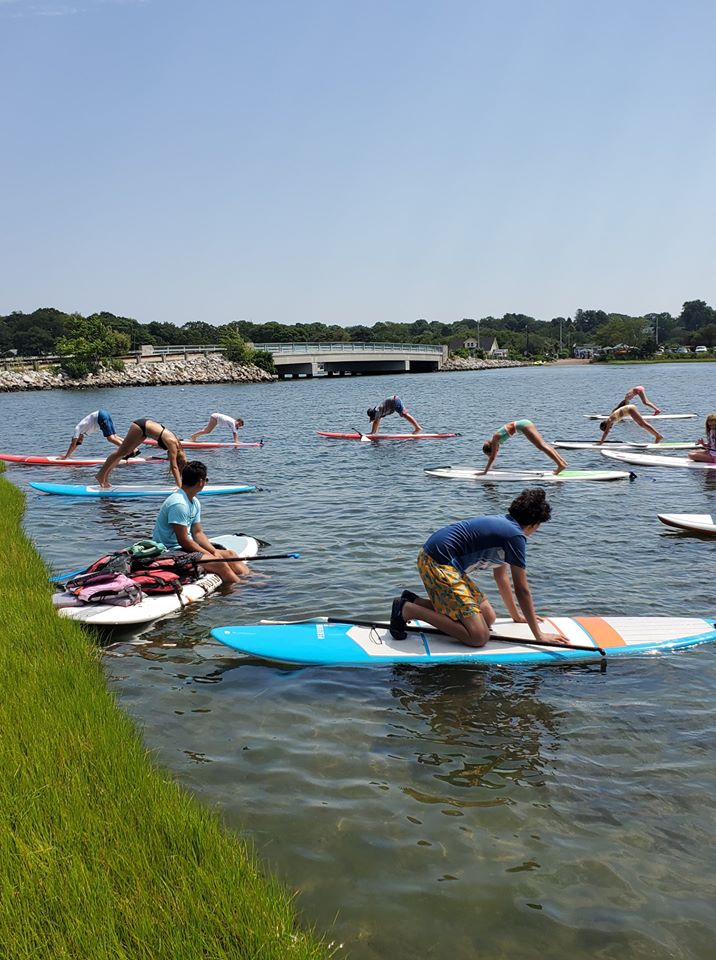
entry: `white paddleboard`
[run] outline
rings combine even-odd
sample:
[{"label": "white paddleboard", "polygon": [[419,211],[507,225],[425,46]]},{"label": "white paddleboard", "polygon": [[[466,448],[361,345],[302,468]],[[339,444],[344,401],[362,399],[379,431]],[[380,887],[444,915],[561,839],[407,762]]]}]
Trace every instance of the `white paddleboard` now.
[{"label": "white paddleboard", "polygon": [[591,449],[604,450],[602,449],[633,450],[637,451],[644,450],[690,450],[696,448],[696,443],[689,441],[663,441],[658,444],[654,443],[648,443],[612,441],[607,440],[603,445],[595,441],[556,441],[551,444],[555,448],[572,450]]},{"label": "white paddleboard", "polygon": [[[52,601],[60,615],[89,625],[109,627],[128,627],[157,620],[178,612],[191,604],[204,599],[222,585],[221,577],[214,573],[204,575],[194,582],[183,586],[180,597],[175,594],[153,595],[146,594],[140,603],[127,607],[105,604],[84,603],[72,595],[63,591],[53,594]],[[231,551],[244,558],[248,559],[257,555],[260,544],[255,538],[242,535],[221,535],[211,541],[214,545]]]},{"label": "white paddleboard", "polygon": [[628,451],[614,451],[601,449],[602,456],[625,463],[646,466],[716,470],[716,463],[709,463],[691,460],[687,457],[681,457],[659,456]]},{"label": "white paddleboard", "polygon": [[436,468],[426,469],[425,473],[430,476],[452,479],[469,480],[480,482],[558,483],[592,481],[611,481],[627,479],[634,479],[634,474],[628,471],[602,470],[574,470],[566,469],[559,474],[555,474],[550,471],[533,471],[523,470],[513,471],[491,470],[486,474],[480,469],[464,467],[445,466]]},{"label": "white paddleboard", "polygon": [[[683,413],[681,414],[642,414],[643,419],[648,420],[678,420],[693,419],[697,417],[697,414],[693,413]],[[610,414],[590,414],[588,415],[583,415],[585,418],[595,420],[604,420],[609,418]]]},{"label": "white paddleboard", "polygon": [[716,522],[712,516],[708,514],[658,514],[658,519],[665,525],[685,531],[694,533],[716,535]]}]

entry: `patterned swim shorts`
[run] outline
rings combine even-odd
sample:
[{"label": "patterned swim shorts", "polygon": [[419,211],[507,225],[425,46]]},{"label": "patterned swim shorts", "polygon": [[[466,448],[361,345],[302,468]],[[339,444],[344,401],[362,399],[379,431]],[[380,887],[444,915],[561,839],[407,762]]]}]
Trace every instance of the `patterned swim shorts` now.
[{"label": "patterned swim shorts", "polygon": [[418,570],[429,597],[436,611],[445,615],[456,621],[480,614],[479,606],[486,598],[469,577],[450,565],[439,564],[422,549],[417,558]]}]

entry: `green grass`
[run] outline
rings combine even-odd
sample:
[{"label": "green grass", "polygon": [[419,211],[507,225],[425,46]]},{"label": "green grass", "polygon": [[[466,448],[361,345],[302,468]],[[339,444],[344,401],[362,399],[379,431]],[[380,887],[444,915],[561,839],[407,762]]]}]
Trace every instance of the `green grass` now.
[{"label": "green grass", "polygon": [[13,960],[132,958],[146,960],[323,958],[331,955],[328,946],[298,927],[290,895],[273,879],[262,873],[247,845],[222,828],[218,820],[153,765],[132,721],[119,710],[106,685],[96,646],[79,625],[57,617],[51,606],[46,567],[20,528],[25,497],[0,476],[0,525],[4,555],[0,570],[0,896],[0,954]]},{"label": "green grass", "polygon": [[695,362],[699,363],[716,361],[716,356],[710,355],[672,355],[668,356],[655,356],[650,358],[640,359],[611,359],[604,361],[600,361],[611,365],[667,363]]}]

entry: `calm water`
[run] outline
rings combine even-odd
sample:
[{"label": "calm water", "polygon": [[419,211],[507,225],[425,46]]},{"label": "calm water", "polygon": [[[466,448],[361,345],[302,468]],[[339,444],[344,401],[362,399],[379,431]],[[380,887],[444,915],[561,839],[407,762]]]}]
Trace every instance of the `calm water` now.
[{"label": "calm water", "polygon": [[[703,416],[716,405],[712,364],[608,368],[575,367],[307,381],[239,387],[229,385],[1,395],[0,448],[11,452],[60,453],[79,418],[99,405],[109,407],[120,431],[137,415],[159,418],[181,433],[198,428],[214,408],[246,418],[245,439],[266,438],[265,448],[206,453],[211,481],[255,481],[260,494],[204,501],[205,530],[255,533],[281,552],[300,549],[304,559],[265,564],[238,590],[106,647],[106,671],[122,705],[138,720],[159,761],[234,827],[254,840],[263,858],[297,891],[301,914],[359,960],[416,958],[711,958],[716,938],[716,858],[714,840],[716,648],[708,646],[677,655],[612,664],[607,668],[492,670],[474,667],[284,669],[237,656],[208,638],[213,626],[312,615],[385,616],[398,589],[420,586],[413,561],[425,537],[446,522],[484,512],[504,512],[519,488],[426,478],[424,466],[482,463],[481,440],[507,419],[530,416],[548,438],[590,438],[598,429],[580,414],[606,410],[638,381],[666,411],[697,411],[700,421],[664,423],[667,440],[700,436]],[[656,520],[656,512],[716,512],[716,478],[701,472],[638,469],[635,483],[564,485],[550,492],[554,517],[528,544],[530,578],[538,612],[714,615],[715,543],[670,533]],[[73,569],[106,549],[151,534],[157,503],[65,501],[28,492],[27,530],[55,569]],[[397,390],[426,429],[456,429],[464,435],[453,441],[377,445],[323,440],[313,431],[367,426],[366,407]],[[23,486],[34,477],[87,483],[92,471],[13,468],[6,474]],[[515,438],[500,454],[500,467],[548,465],[523,438]],[[604,466],[603,458],[586,451],[567,454],[572,465]],[[131,479],[159,479],[161,467],[132,468]],[[93,435],[82,450],[105,454],[108,446]],[[643,438],[635,426],[618,426],[619,435]]]}]

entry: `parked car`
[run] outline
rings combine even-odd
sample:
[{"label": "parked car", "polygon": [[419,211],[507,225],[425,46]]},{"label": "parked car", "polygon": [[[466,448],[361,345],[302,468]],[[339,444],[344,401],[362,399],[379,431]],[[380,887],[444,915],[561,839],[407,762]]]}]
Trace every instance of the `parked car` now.
[{"label": "parked car", "polygon": [[685,346],[679,346],[675,351],[676,354],[688,354],[691,352],[689,347]]},{"label": "parked car", "polygon": [[708,348],[704,345],[699,345],[697,346],[696,346],[694,351],[697,355],[698,354],[708,353]]}]

